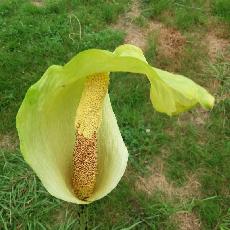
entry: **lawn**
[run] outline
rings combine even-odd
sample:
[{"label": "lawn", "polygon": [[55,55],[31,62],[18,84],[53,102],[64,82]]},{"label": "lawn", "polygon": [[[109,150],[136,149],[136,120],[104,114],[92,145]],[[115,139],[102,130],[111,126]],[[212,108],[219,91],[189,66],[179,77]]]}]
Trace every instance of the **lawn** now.
[{"label": "lawn", "polygon": [[[201,0],[197,1],[187,0],[107,0],[62,0],[58,1],[2,0],[0,4],[0,152],[0,229],[125,229],[151,229],[184,230],[215,229],[226,230],[230,229],[230,128],[229,124],[230,104],[229,96],[230,80],[230,0]],[[119,45],[125,43],[134,44],[142,48],[149,63],[156,67],[185,75],[209,90],[215,96],[216,102],[212,111],[206,111],[199,107],[179,116],[169,117],[154,110],[149,99],[149,82],[145,77],[128,73],[112,73],[109,90],[112,104],[122,135],[130,154],[126,172],[119,184],[109,195],[98,201],[86,206],[72,204],[54,198],[46,191],[33,171],[24,161],[20,151],[15,122],[15,118],[20,105],[29,86],[37,81],[48,67],[53,64],[62,65],[77,53],[85,49],[94,48],[113,50]]]}]

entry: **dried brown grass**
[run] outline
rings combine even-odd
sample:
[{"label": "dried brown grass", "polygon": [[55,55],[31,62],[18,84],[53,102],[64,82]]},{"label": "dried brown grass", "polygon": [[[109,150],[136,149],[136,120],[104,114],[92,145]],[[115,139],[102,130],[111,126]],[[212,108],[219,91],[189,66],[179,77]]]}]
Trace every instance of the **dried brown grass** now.
[{"label": "dried brown grass", "polygon": [[158,191],[162,192],[170,199],[178,199],[182,201],[186,199],[192,198],[194,197],[198,198],[200,195],[200,183],[199,183],[196,175],[194,174],[187,176],[187,182],[184,186],[178,187],[173,183],[168,181],[165,175],[164,174],[164,164],[162,160],[160,159],[156,159],[153,165],[152,164],[149,168],[151,175],[146,177],[141,177],[136,181],[135,186],[137,190],[145,192],[149,195],[151,195],[157,192]]},{"label": "dried brown grass", "polygon": [[1,133],[0,138],[0,149],[11,150],[15,150],[18,146],[18,142],[16,138],[9,134],[2,135]]},{"label": "dried brown grass", "polygon": [[186,212],[177,212],[171,216],[172,221],[176,223],[179,229],[180,230],[200,230],[201,228],[201,223],[199,219],[194,213]]}]

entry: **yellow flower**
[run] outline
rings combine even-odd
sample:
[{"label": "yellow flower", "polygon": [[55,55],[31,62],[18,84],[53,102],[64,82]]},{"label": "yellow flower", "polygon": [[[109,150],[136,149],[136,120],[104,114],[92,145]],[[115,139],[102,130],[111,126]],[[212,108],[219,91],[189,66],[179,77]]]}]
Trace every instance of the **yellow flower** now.
[{"label": "yellow flower", "polygon": [[17,114],[17,126],[20,142],[21,151],[25,159],[38,176],[49,193],[56,197],[66,201],[81,204],[89,203],[103,197],[116,187],[126,168],[128,157],[128,151],[122,139],[110,102],[108,93],[109,73],[115,71],[145,74],[151,83],[150,96],[153,106],[157,111],[172,115],[185,111],[199,103],[203,107],[208,109],[213,107],[214,99],[207,91],[192,81],[180,75],[176,75],[150,66],[146,61],[142,51],[137,47],[130,45],[121,45],[113,53],[108,51],[96,49],[87,50],[80,53],[64,66],[50,66],[39,81],[30,87]]}]

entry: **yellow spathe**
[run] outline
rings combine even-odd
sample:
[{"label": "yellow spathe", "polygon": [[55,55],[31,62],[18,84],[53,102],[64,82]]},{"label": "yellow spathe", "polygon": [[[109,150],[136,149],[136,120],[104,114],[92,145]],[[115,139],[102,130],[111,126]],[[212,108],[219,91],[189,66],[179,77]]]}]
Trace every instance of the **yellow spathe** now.
[{"label": "yellow spathe", "polygon": [[117,185],[125,170],[127,162],[128,153],[119,131],[115,116],[112,110],[108,94],[105,98],[102,111],[102,117],[100,126],[98,130],[98,174],[96,178],[96,184],[93,194],[85,201],[78,199],[73,191],[71,180],[72,172],[72,158],[75,139],[75,121],[76,113],[83,90],[86,77],[92,75],[99,73],[107,73],[115,71],[138,73],[145,74],[151,83],[150,96],[153,106],[157,111],[172,115],[185,111],[200,103],[202,107],[209,109],[213,107],[214,102],[214,98],[203,88],[187,78],[154,68],[148,65],[142,52],[139,48],[131,45],[124,45],[117,48],[113,53],[108,51],[95,49],[87,50],[80,53],[64,66],[50,66],[39,81],[30,87],[18,112],[16,121],[20,144],[21,151],[25,159],[41,180],[46,189],[55,197],[74,203],[83,204],[91,202],[101,198],[106,195]]}]

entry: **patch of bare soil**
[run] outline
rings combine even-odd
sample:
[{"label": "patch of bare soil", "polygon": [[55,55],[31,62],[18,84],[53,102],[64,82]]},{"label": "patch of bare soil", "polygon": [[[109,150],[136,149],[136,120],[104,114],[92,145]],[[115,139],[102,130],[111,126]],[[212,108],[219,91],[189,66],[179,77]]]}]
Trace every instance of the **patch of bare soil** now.
[{"label": "patch of bare soil", "polygon": [[208,111],[200,107],[196,107],[198,108],[193,109],[193,111],[184,113],[179,116],[178,115],[177,123],[181,128],[181,132],[183,133],[186,128],[189,124],[193,124],[199,131],[199,137],[197,140],[197,141],[200,145],[204,145],[207,143],[208,139],[207,140],[207,135],[205,135],[205,124],[209,121],[210,111]]},{"label": "patch of bare soil", "polygon": [[190,122],[192,122],[195,126],[200,127],[206,124],[209,118],[209,116],[210,112],[200,107],[197,108],[192,111],[194,112],[189,112],[181,114],[178,118],[178,123],[180,126],[184,126]]},{"label": "patch of bare soil", "polygon": [[182,36],[180,32],[175,30],[176,29],[168,28],[161,28],[159,33],[158,42],[158,52],[160,56],[164,56],[171,59],[176,58],[183,50],[184,45],[186,41],[185,37]]},{"label": "patch of bare soil", "polygon": [[208,82],[208,89],[209,89],[211,93],[215,93],[219,91],[218,90],[220,86],[220,81],[217,79],[212,79],[212,80]]},{"label": "patch of bare soil", "polygon": [[127,13],[127,17],[131,18],[132,19],[139,16],[140,14],[140,4],[138,0],[134,0],[132,3],[131,9],[130,12]]},{"label": "patch of bare soil", "polygon": [[30,2],[33,3],[31,4],[37,7],[43,7],[44,5],[44,4],[43,0],[34,0]]},{"label": "patch of bare soil", "polygon": [[184,186],[175,188],[175,193],[176,197],[177,197],[183,200],[186,199],[196,197],[200,197],[201,194],[200,189],[201,185],[198,181],[197,175],[196,174],[192,174],[192,175],[187,176],[187,182]]},{"label": "patch of bare soil", "polygon": [[163,24],[159,22],[155,21],[149,22],[147,26],[143,28],[138,27],[134,22],[136,17],[140,16],[140,10],[139,1],[135,0],[132,4],[131,10],[127,13],[119,18],[118,22],[112,27],[126,32],[125,43],[133,44],[139,47],[143,50],[146,50],[147,46],[146,40],[149,34],[156,34],[158,44],[157,48],[159,59],[163,56],[165,57],[174,59],[180,54],[183,49],[183,45],[185,44],[186,40],[180,33],[181,32],[174,30],[176,29],[168,28]]},{"label": "patch of bare soil", "polygon": [[170,199],[176,198],[182,200],[194,197],[199,197],[200,195],[200,184],[197,179],[197,175],[192,175],[188,176],[187,182],[184,186],[178,187],[173,183],[170,182],[169,183],[164,174],[164,165],[162,160],[161,159],[157,159],[153,165],[149,168],[151,175],[147,177],[141,177],[136,181],[135,186],[137,190],[145,192],[149,195],[151,195],[158,191],[162,192]]},{"label": "patch of bare soil", "polygon": [[10,135],[0,135],[0,149],[13,150],[15,150],[16,149],[18,145],[18,141],[14,140],[16,139],[14,138]]},{"label": "patch of bare soil", "polygon": [[178,212],[171,216],[171,219],[176,223],[179,228],[179,230],[200,230],[201,228],[201,223],[199,219],[194,213],[184,212]]},{"label": "patch of bare soil", "polygon": [[126,33],[125,43],[132,44],[137,46],[142,49],[145,49],[145,38],[146,34],[143,30],[133,23],[133,22],[140,14],[140,10],[139,1],[135,0],[134,0],[131,7],[131,10],[124,15],[120,16],[117,23],[113,25],[113,28],[125,31]]},{"label": "patch of bare soil", "polygon": [[[219,30],[219,27],[217,31],[207,33],[206,37],[205,37],[204,41],[207,45],[207,49],[210,60],[215,66],[215,64],[217,65],[230,62],[230,40],[225,38],[223,38],[223,34],[218,34]],[[207,84],[209,89],[211,93],[216,94],[215,98],[215,102],[218,103],[223,100],[230,97],[229,93],[221,94],[221,96],[218,92],[218,91],[221,87],[221,80],[215,78],[210,80]]]},{"label": "patch of bare soil", "polygon": [[149,169],[151,173],[151,175],[146,178],[144,177],[139,177],[135,185],[138,190],[143,191],[150,195],[155,192],[159,190],[162,191],[167,194],[171,195],[172,191],[172,185],[168,183],[163,173],[163,161],[159,159],[156,159],[155,163]]},{"label": "patch of bare soil", "polygon": [[[186,42],[186,38],[178,31],[172,28],[164,27],[166,26],[162,26],[157,30],[159,31],[157,36],[156,37],[157,48],[156,51],[156,59],[160,68],[167,68],[167,70],[172,72],[176,72],[180,69],[181,65],[181,59],[183,55],[184,51],[184,46]],[[154,33],[157,33],[153,30],[150,30]]]},{"label": "patch of bare soil", "polygon": [[134,25],[126,27],[126,30],[125,30],[127,34],[125,38],[125,43],[134,45],[142,49],[143,50],[147,49],[146,48],[146,38],[145,34],[141,29]]},{"label": "patch of bare soil", "polygon": [[210,32],[211,33],[208,33],[205,39],[206,45],[207,43],[209,58],[210,56],[211,61],[215,62],[218,57],[218,56],[222,54],[222,55],[226,56],[227,59],[230,60],[230,55],[228,52],[229,49],[230,51],[230,42],[229,40],[217,37],[214,33]]}]

